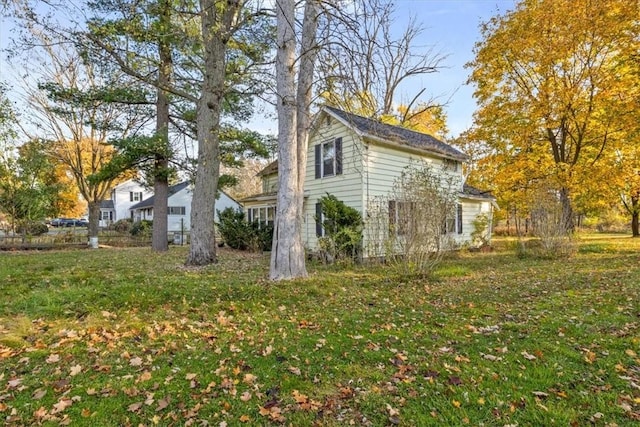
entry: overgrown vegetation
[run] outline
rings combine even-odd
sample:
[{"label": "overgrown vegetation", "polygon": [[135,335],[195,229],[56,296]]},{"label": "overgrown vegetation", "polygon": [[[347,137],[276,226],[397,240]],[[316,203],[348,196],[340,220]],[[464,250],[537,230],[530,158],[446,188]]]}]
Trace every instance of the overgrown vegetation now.
[{"label": "overgrown vegetation", "polygon": [[225,244],[234,249],[245,250],[255,251],[270,251],[273,237],[273,226],[270,224],[254,222],[250,223],[246,221],[244,211],[238,210],[228,207],[222,211],[218,211],[219,222],[217,227]]},{"label": "overgrown vegetation", "polygon": [[153,228],[153,220],[141,220],[133,222],[129,231],[132,236],[138,236],[136,237],[145,236],[151,236]]},{"label": "overgrown vegetation", "polygon": [[324,232],[324,236],[319,239],[319,245],[322,251],[322,257],[325,261],[332,262],[338,259],[358,260],[362,254],[362,238],[363,224],[362,217],[359,211],[347,205],[332,194],[328,194],[321,198],[319,202],[322,219],[316,215],[315,222],[321,221]]},{"label": "overgrown vegetation", "polygon": [[426,277],[432,273],[441,261],[443,255],[454,248],[454,240],[452,236],[457,231],[456,210],[461,183],[457,175],[437,170],[430,163],[419,163],[406,168],[395,182],[389,195],[375,198],[368,207],[366,246],[370,258],[382,260],[401,276],[419,276]]},{"label": "overgrown vegetation", "polygon": [[560,199],[554,192],[546,191],[536,192],[534,199],[536,203],[530,214],[532,235],[537,238],[534,240],[528,240],[521,237],[518,247],[518,253],[520,257],[533,256],[550,259],[557,258],[564,258],[572,256],[576,250],[576,246],[573,237],[573,230],[568,227],[571,222],[566,220],[564,208]]}]

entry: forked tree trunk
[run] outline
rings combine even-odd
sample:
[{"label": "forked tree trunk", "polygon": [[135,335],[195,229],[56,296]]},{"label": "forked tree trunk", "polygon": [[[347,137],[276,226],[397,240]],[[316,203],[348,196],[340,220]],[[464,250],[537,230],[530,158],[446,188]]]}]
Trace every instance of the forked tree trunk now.
[{"label": "forked tree trunk", "polygon": [[226,45],[229,41],[230,31],[235,22],[235,18],[241,7],[241,2],[237,0],[227,0],[222,7],[214,0],[200,0],[201,20],[204,50],[204,72],[201,93],[197,108],[198,162],[191,211],[191,239],[190,250],[186,263],[188,265],[205,265],[217,262],[214,221],[215,203],[219,173],[219,133],[221,106],[225,92],[226,60],[225,62]]},{"label": "forked tree trunk", "polygon": [[296,49],[295,30],[295,4],[293,0],[276,0],[277,31],[277,51],[276,60],[278,135],[278,190],[270,268],[270,279],[278,280],[307,275],[304,259],[300,233],[296,223],[298,219],[298,157],[296,131],[295,53]]},{"label": "forked tree trunk", "polygon": [[303,23],[300,65],[298,76],[298,87],[296,92],[296,59],[295,2],[291,0],[278,0],[276,9],[277,17],[277,54],[276,61],[278,128],[278,185],[277,208],[271,257],[270,280],[283,280],[307,276],[304,247],[302,242],[303,190],[306,165],[306,152],[310,120],[309,113],[315,57],[315,39],[317,27],[318,5],[316,0],[307,0]]}]

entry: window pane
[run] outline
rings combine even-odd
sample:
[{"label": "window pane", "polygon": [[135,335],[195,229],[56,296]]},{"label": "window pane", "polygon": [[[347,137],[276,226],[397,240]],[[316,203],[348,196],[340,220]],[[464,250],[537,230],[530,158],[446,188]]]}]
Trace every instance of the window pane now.
[{"label": "window pane", "polygon": [[334,169],[335,161],[335,145],[332,141],[331,143],[327,143],[323,144],[323,176],[329,176],[335,174],[335,167]]}]

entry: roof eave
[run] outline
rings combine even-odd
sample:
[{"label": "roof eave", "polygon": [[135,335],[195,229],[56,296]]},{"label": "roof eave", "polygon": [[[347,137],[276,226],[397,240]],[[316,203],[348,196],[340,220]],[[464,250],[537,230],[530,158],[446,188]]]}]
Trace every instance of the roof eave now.
[{"label": "roof eave", "polygon": [[439,151],[422,148],[409,145],[398,142],[385,139],[372,134],[367,133],[363,135],[364,139],[384,145],[397,149],[402,149],[406,151],[412,151],[416,152],[430,154],[442,158],[464,162],[469,160],[469,156],[463,153],[460,155],[455,155],[447,153],[443,153]]}]

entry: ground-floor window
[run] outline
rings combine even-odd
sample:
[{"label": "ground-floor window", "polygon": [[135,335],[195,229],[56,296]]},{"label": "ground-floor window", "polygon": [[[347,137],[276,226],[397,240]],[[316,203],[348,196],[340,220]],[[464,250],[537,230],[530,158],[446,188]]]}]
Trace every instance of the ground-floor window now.
[{"label": "ground-floor window", "polygon": [[168,209],[168,215],[185,215],[186,213],[186,207],[184,206],[169,206]]},{"label": "ground-floor window", "polygon": [[100,220],[103,221],[113,221],[113,211],[101,211],[100,214]]},{"label": "ground-floor window", "polygon": [[251,223],[257,223],[260,227],[274,224],[275,214],[275,207],[271,206],[264,206],[262,207],[256,207],[248,208],[246,213],[247,217],[247,221]]}]

